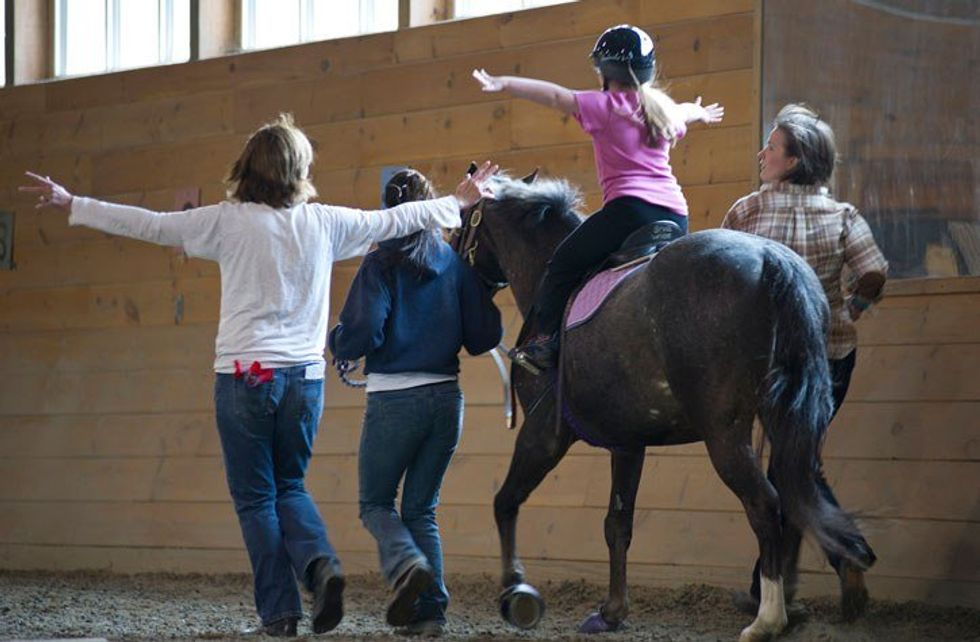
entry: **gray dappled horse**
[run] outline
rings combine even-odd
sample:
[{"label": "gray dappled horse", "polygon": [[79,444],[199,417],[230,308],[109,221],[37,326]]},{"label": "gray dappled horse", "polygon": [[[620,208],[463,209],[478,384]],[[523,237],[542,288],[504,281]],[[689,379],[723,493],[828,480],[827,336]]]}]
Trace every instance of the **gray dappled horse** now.
[{"label": "gray dappled horse", "polygon": [[[787,623],[784,599],[793,597],[801,535],[809,531],[824,549],[838,554],[863,570],[875,562],[851,517],[819,495],[815,480],[820,473],[819,448],[833,409],[825,340],[829,309],[818,278],[801,258],[783,245],[744,233],[719,229],[693,233],[669,244],[654,259],[611,294],[595,318],[563,334],[559,388],[554,369],[536,377],[520,368],[513,368],[513,384],[525,414],[507,476],[494,501],[503,565],[502,614],[520,627],[537,624],[543,605],[533,588],[525,584],[524,569],[514,550],[518,509],[579,437],[611,451],[612,484],[604,531],[610,558],[610,590],[602,607],[583,621],[581,632],[616,630],[628,614],[626,558],[632,535],[634,507],[646,448],[704,441],[714,469],[742,503],[759,544],[762,584],[758,616],[742,633],[741,640],[760,640],[779,633]],[[494,195],[464,214],[463,231],[452,240],[457,251],[466,256],[485,282],[510,285],[521,313],[527,321],[539,280],[555,247],[580,223],[578,190],[561,180],[534,180],[534,174],[520,181],[500,176],[493,185]],[[758,415],[771,446],[770,484],[752,446],[752,425]],[[533,316],[521,335],[533,331]]]}]

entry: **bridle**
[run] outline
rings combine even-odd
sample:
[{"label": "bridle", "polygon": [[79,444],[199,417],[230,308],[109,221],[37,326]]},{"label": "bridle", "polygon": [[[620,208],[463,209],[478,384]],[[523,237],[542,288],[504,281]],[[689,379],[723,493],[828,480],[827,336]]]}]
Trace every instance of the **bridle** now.
[{"label": "bridle", "polygon": [[485,196],[463,214],[460,228],[451,232],[451,245],[456,251],[459,256],[471,266],[478,277],[489,289],[492,295],[510,284],[506,281],[497,281],[480,272],[476,265],[476,258],[479,247],[478,231],[484,220],[484,209],[488,200]]},{"label": "bridle", "polygon": [[[460,257],[469,264],[479,279],[489,290],[491,296],[509,285],[508,281],[497,281],[483,274],[476,265],[476,258],[479,247],[478,231],[484,220],[484,209],[488,200],[493,200],[484,197],[463,214],[460,228],[451,232],[450,243]],[[511,378],[502,354],[507,355],[510,351],[502,341],[498,346],[490,350],[489,353],[496,366],[503,385],[503,400],[506,426],[512,430],[515,426],[515,418],[513,410],[515,395]]]}]

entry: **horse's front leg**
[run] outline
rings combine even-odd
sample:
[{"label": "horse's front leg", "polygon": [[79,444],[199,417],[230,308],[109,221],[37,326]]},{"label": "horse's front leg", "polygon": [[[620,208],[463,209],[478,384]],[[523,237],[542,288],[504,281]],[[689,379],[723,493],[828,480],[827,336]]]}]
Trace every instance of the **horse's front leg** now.
[{"label": "horse's front leg", "polygon": [[597,633],[618,630],[629,613],[629,603],[627,581],[627,554],[631,543],[635,502],[644,462],[645,450],[639,449],[626,451],[621,450],[613,451],[611,459],[612,479],[609,506],[604,525],[605,538],[609,551],[609,592],[606,600],[598,612],[591,614],[580,626],[579,633]]},{"label": "horse's front leg", "polygon": [[574,441],[574,437],[564,422],[556,432],[553,402],[544,402],[537,413],[526,419],[519,433],[508,473],[494,500],[494,512],[501,546],[502,576],[503,592],[500,605],[502,614],[509,622],[523,628],[534,627],[540,619],[543,603],[535,590],[524,583],[524,569],[516,553],[516,523],[520,507],[531,493],[560,461]]}]

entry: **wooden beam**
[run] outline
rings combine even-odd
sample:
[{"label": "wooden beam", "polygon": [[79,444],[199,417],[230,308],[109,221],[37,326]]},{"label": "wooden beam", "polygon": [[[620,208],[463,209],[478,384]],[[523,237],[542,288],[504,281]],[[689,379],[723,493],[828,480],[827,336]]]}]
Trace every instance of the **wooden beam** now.
[{"label": "wooden beam", "polygon": [[202,60],[234,53],[240,50],[240,26],[239,3],[235,0],[191,0],[191,60]]},{"label": "wooden beam", "polygon": [[399,28],[421,26],[449,20],[454,17],[454,0],[400,0],[399,12]]},{"label": "wooden beam", "polygon": [[13,0],[4,0],[3,6],[4,16],[4,86],[13,86],[14,68],[13,64],[15,49],[14,11]]},{"label": "wooden beam", "polygon": [[53,71],[53,46],[54,16],[53,3],[48,0],[22,0],[6,3],[7,57],[7,74],[6,81],[8,85],[28,83],[50,77]]}]

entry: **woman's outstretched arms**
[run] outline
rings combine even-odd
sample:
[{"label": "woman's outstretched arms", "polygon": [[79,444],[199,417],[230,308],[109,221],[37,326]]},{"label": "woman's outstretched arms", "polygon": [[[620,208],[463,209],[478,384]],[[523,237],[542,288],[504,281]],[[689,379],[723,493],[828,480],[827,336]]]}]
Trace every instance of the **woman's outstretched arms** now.
[{"label": "woman's outstretched arms", "polygon": [[82,225],[105,232],[167,246],[180,247],[189,255],[214,260],[218,259],[220,238],[218,223],[221,206],[215,205],[175,212],[157,212],[138,207],[116,204],[73,195],[65,188],[48,177],[26,172],[32,183],[18,187],[21,192],[37,195],[36,208],[53,208],[69,215],[69,225]]}]

